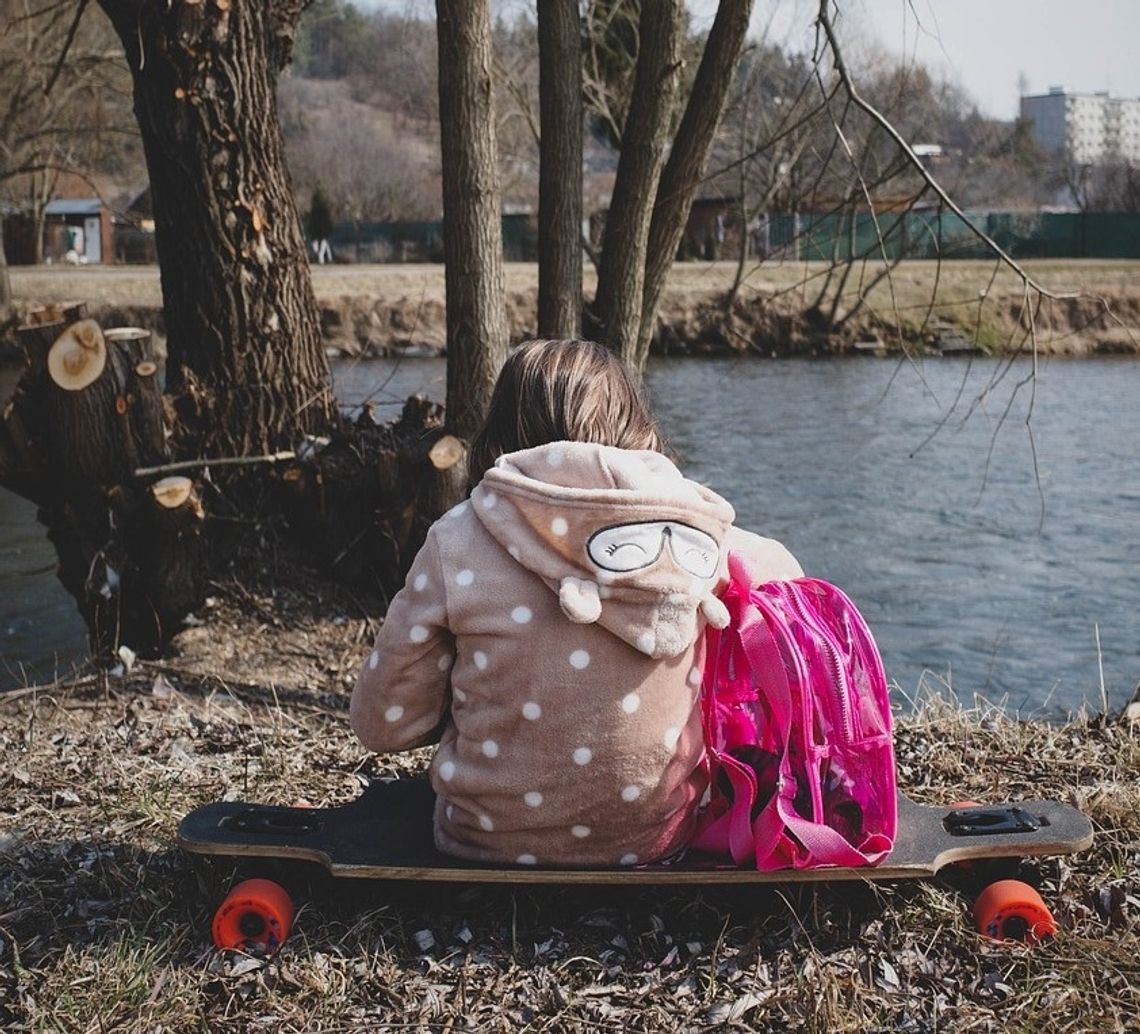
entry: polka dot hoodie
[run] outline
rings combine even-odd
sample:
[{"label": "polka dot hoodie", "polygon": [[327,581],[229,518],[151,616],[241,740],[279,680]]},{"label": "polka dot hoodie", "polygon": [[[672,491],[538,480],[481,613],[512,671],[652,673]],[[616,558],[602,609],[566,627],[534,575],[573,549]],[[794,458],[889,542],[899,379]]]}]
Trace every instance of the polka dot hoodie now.
[{"label": "polka dot hoodie", "polygon": [[665,858],[686,843],[703,789],[699,696],[703,619],[720,625],[727,617],[715,594],[728,548],[745,549],[767,577],[793,577],[803,572],[783,546],[730,528],[734,511],[722,497],[681,475],[669,460],[656,452],[631,451],[583,443],[559,442],[500,457],[472,494],[433,526],[388,614],[352,695],[351,722],[364,745],[379,752],[424,745],[443,729],[430,774],[437,796],[434,836],[441,851],[478,861],[591,866],[631,865]]}]

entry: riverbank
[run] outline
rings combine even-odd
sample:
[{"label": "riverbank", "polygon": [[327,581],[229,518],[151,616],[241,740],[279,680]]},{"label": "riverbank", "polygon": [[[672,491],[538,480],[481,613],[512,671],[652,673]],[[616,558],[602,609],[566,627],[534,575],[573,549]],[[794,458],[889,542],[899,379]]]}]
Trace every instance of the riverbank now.
[{"label": "riverbank", "polygon": [[[873,287],[874,269],[854,267],[848,277],[830,276],[824,263],[772,263],[749,269],[733,304],[724,303],[736,275],[735,263],[676,263],[662,305],[656,348],[661,354],[754,352],[765,355],[821,354],[833,351],[890,352],[906,348],[957,354],[973,350],[996,355],[1024,347],[1024,288],[1012,273],[989,262],[966,260],[950,262],[908,261]],[[313,277],[327,349],[335,355],[441,354],[446,340],[443,267],[418,265],[314,266]],[[1026,267],[1049,291],[1081,295],[1067,302],[1043,300],[1033,313],[1039,351],[1045,354],[1140,354],[1140,262],[1123,260],[1026,261]],[[102,325],[138,325],[163,333],[160,284],[157,267],[54,267],[12,268],[13,300],[19,312],[47,303],[84,300]],[[532,335],[536,320],[537,266],[517,263],[506,265],[507,312],[513,340]],[[595,289],[591,270],[586,271],[587,296]]]},{"label": "riverbank", "polygon": [[222,796],[285,803],[302,796],[318,806],[348,800],[358,792],[360,772],[395,776],[424,766],[428,752],[370,758],[346,728],[347,694],[375,630],[376,602],[296,578],[273,585],[219,583],[199,623],[179,635],[167,660],[0,697],[0,743],[6,763],[0,822],[0,1026],[13,1031],[359,1031],[400,1028],[439,1031],[703,1031],[738,1026],[766,1030],[1124,1030],[1140,1013],[1140,724],[1084,715],[1061,725],[1019,720],[985,706],[968,709],[933,698],[900,719],[897,738],[900,783],[924,802],[1052,796],[1082,807],[1098,830],[1093,848],[1073,858],[1040,861],[1031,870],[1062,929],[1055,943],[1033,950],[978,939],[964,897],[942,882],[852,888],[708,889],[505,888],[360,885],[318,887],[299,913],[293,938],[272,962],[224,956],[209,947],[208,920],[221,889],[208,886],[172,842],[179,817],[193,806]]}]

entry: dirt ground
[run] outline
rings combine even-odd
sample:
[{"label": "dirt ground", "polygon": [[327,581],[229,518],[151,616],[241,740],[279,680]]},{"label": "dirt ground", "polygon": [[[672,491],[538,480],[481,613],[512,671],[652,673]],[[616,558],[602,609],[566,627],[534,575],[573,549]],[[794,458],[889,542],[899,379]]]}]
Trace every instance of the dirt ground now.
[{"label": "dirt ground", "polygon": [[[854,267],[836,304],[836,318],[859,306],[839,335],[819,333],[817,311],[829,312],[839,282],[822,263],[769,263],[748,269],[734,307],[727,311],[722,301],[736,274],[735,263],[675,263],[660,315],[658,350],[685,351],[751,350],[761,354],[811,352],[858,341],[876,342],[887,350],[907,346],[973,345],[987,352],[1005,352],[1025,347],[1030,312],[1040,351],[1070,354],[1140,352],[1140,261],[1028,261],[1025,268],[1047,291],[1074,297],[1055,300],[1029,293],[1013,273],[990,262],[969,260],[952,262],[914,261],[901,263],[890,277],[872,286],[873,266]],[[326,343],[331,352],[348,354],[441,353],[445,344],[444,277],[442,265],[329,265],[312,267]],[[20,310],[50,302],[85,300],[104,326],[131,324],[162,330],[160,279],[156,267],[61,267],[12,268],[13,299]],[[507,308],[512,337],[519,340],[534,333],[537,266],[517,263],[506,265]],[[592,295],[595,277],[587,269],[585,291]]]},{"label": "dirt ground", "polygon": [[229,866],[197,867],[175,844],[178,820],[191,808],[217,798],[324,805],[349,800],[363,777],[402,776],[423,768],[430,752],[371,756],[355,741],[346,723],[347,694],[375,630],[374,602],[301,581],[286,584],[219,582],[198,623],[180,635],[168,659],[0,696],[0,1027],[7,1031],[136,1032],[452,1032],[963,1031],[1133,1031],[1140,1007],[1140,724],[1124,718],[1081,714],[1062,724],[1016,719],[983,702],[969,708],[934,697],[897,719],[896,741],[899,781],[917,799],[938,802],[1053,797],[1082,807],[1097,828],[1094,848],[1070,858],[1040,860],[1021,873],[1039,887],[1061,927],[1057,940],[1038,948],[979,939],[969,911],[972,874],[926,883],[755,888],[531,888],[338,883],[294,876],[300,908],[292,937],[272,960],[216,950],[209,943],[209,921],[233,874]]}]

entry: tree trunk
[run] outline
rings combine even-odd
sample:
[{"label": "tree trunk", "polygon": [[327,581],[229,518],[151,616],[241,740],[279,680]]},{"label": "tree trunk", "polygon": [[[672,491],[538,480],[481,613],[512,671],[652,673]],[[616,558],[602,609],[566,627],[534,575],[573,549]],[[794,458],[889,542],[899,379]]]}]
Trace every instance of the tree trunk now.
[{"label": "tree trunk", "polygon": [[169,383],[177,390],[189,371],[209,399],[202,427],[196,428],[198,451],[248,456],[294,445],[304,433],[324,430],[336,419],[304,241],[284,158],[275,100],[276,77],[289,58],[295,26],[305,0],[158,4],[134,0],[98,0],[121,38],[133,74],[135,110],[143,141],[152,192],[169,352]]},{"label": "tree trunk", "polygon": [[447,349],[447,425],[453,433],[468,441],[481,425],[507,348],[498,165],[492,92],[492,60],[488,0],[436,0],[437,17],[446,287]]},{"label": "tree trunk", "polygon": [[669,271],[687,223],[694,194],[699,184],[736,70],[751,16],[753,0],[721,0],[691,91],[687,105],[659,182],[650,228],[639,335],[629,362],[638,370],[644,367],[655,328],[657,311]]},{"label": "tree trunk", "polygon": [[12,299],[9,269],[4,246],[3,219],[0,215],[0,324],[4,323],[8,316],[8,312]]},{"label": "tree trunk", "polygon": [[661,172],[680,69],[681,0],[662,0],[642,5],[639,26],[640,43],[632,96],[624,128],[617,174],[606,221],[597,290],[592,315],[602,340],[625,358],[639,376],[643,371],[643,361],[638,361],[637,347],[643,306],[645,263],[653,205]]},{"label": "tree trunk", "polygon": [[540,116],[541,120],[538,245],[539,258],[538,329],[540,336],[555,338],[577,338],[580,334],[582,302],[582,248],[581,244],[583,120],[581,70],[581,32],[578,0],[546,0],[538,5],[538,32],[540,63]]}]

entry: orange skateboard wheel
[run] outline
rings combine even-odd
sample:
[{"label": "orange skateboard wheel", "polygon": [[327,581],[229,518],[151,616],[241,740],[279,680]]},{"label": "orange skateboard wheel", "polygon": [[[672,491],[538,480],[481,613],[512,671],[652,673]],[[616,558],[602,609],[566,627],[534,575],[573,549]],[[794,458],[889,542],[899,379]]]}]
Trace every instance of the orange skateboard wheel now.
[{"label": "orange skateboard wheel", "polygon": [[213,943],[220,949],[245,949],[258,947],[269,953],[275,952],[289,935],[294,914],[294,905],[289,895],[279,884],[264,878],[247,879],[233,887],[214,915],[212,926]]},{"label": "orange skateboard wheel", "polygon": [[974,913],[979,932],[985,936],[996,939],[1016,939],[1032,945],[1056,934],[1058,930],[1055,920],[1038,892],[1031,886],[1021,881],[1009,879],[995,882],[984,889],[975,902]]}]

